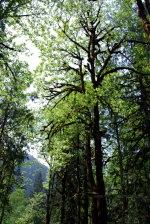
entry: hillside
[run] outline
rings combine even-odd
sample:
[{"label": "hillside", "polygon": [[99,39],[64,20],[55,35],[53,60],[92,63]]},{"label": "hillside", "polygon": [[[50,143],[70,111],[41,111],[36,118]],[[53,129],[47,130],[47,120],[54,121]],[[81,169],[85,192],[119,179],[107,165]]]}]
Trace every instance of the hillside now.
[{"label": "hillside", "polygon": [[[42,182],[45,182],[46,180],[46,176],[48,169],[45,165],[41,164],[37,159],[30,155],[28,155],[28,159],[26,159],[22,167],[21,168],[21,172],[23,175],[24,182],[25,186],[25,191],[28,197],[33,191],[34,193],[35,187],[35,185],[39,184],[42,189]],[[40,181],[39,179],[40,177]]]}]

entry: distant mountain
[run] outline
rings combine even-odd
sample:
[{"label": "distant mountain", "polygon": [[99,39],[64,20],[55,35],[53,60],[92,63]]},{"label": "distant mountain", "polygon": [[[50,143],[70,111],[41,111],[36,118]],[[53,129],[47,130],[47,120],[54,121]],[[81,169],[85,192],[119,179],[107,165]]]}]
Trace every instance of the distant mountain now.
[{"label": "distant mountain", "polygon": [[28,155],[28,159],[25,160],[24,163],[21,168],[21,173],[23,174],[25,187],[25,191],[27,196],[29,196],[33,193],[35,189],[35,185],[37,181],[37,178],[40,177],[41,179],[39,184],[43,185],[42,184],[41,182],[45,182],[46,180],[46,176],[48,169],[45,165],[41,164],[37,159],[30,155]]}]

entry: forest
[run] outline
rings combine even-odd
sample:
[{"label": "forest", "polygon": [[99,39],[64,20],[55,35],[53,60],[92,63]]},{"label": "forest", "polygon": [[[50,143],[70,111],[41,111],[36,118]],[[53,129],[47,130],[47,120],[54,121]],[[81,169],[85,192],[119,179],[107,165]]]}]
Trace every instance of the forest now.
[{"label": "forest", "polygon": [[[0,224],[150,224],[150,186],[150,159],[150,22],[150,0],[34,0],[0,0]],[[34,149],[47,167],[46,180],[42,179],[41,172],[27,159]],[[28,179],[24,174],[29,172],[21,169],[28,166],[34,167],[34,181]],[[32,192],[27,195],[26,190],[26,183],[31,181]],[[34,70],[29,66],[36,64]],[[37,55],[33,49],[37,49]]]}]

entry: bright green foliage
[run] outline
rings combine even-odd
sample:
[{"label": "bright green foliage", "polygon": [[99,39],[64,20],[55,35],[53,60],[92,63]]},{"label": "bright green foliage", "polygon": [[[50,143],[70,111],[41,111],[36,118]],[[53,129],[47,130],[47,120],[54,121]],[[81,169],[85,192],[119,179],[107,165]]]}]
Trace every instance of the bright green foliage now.
[{"label": "bright green foliage", "polygon": [[15,43],[16,34],[14,29],[15,25],[19,24],[20,18],[24,8],[31,1],[15,1],[1,1],[0,4],[0,69],[0,224],[4,216],[5,208],[8,202],[8,197],[13,185],[16,184],[16,174],[18,173],[20,164],[24,159],[26,155],[26,151],[27,147],[29,133],[31,133],[31,129],[33,120],[33,116],[30,111],[27,107],[26,104],[29,98],[25,91],[28,88],[32,81],[31,73],[29,72],[27,63],[20,62],[18,58],[19,52],[24,50],[23,46],[20,46]]},{"label": "bright green foliage", "polygon": [[42,206],[44,202],[44,197],[43,193],[36,193],[38,194],[34,194],[33,198],[28,199],[28,204],[25,208],[24,212],[20,218],[18,218],[18,220],[14,223],[18,224],[33,223],[37,224],[44,223],[44,213],[45,209],[41,207],[44,207]]},{"label": "bright green foliage", "polygon": [[17,218],[20,217],[20,216],[24,211],[27,205],[27,198],[25,196],[24,190],[22,189],[17,189],[17,190],[11,193],[9,199],[10,202],[8,210],[8,214],[10,213],[11,215],[7,215],[4,221],[4,223],[16,223]]},{"label": "bright green foliage", "polygon": [[[70,162],[76,155],[76,151],[71,151],[71,141],[77,134],[77,126],[82,139],[83,151],[85,150],[85,129],[88,129],[88,133],[91,139],[90,143],[92,164],[92,171],[95,179],[97,166],[94,162],[96,155],[94,151],[95,146],[94,133],[96,133],[94,127],[94,109],[96,104],[98,104],[99,116],[99,126],[102,142],[103,164],[103,168],[105,175],[105,181],[106,193],[118,195],[118,199],[113,204],[108,194],[108,222],[112,223],[116,222],[120,223],[133,222],[130,210],[134,208],[134,200],[125,199],[124,201],[124,195],[134,194],[129,185],[134,186],[134,180],[130,177],[137,172],[133,169],[138,169],[139,164],[143,157],[148,156],[147,145],[149,149],[148,125],[144,122],[146,116],[147,124],[149,124],[149,92],[147,91],[149,86],[149,80],[148,76],[149,72],[148,60],[149,56],[148,50],[149,46],[138,23],[137,10],[136,6],[133,1],[117,1],[113,0],[111,4],[107,1],[102,4],[102,1],[64,1],[55,5],[49,17],[51,22],[45,18],[42,23],[38,25],[40,32],[41,42],[36,43],[41,51],[41,56],[43,60],[36,73],[43,74],[43,83],[41,77],[39,83],[39,90],[43,86],[41,93],[47,100],[48,106],[43,106],[45,112],[43,129],[44,135],[47,133],[49,142],[47,148],[47,154],[51,158],[50,162],[55,172],[60,169],[65,169],[71,166]],[[146,195],[147,185],[143,177],[143,188]],[[138,195],[136,199],[137,202],[140,192],[138,186],[134,190]],[[144,214],[140,209],[136,211],[140,214],[135,222]],[[145,160],[147,165],[144,168],[144,162],[142,163],[143,170],[148,169],[147,161]],[[65,185],[66,190],[70,183],[68,180]],[[62,201],[64,204],[64,198],[62,193]],[[95,31],[95,40],[92,35]],[[127,200],[130,203],[127,208]],[[80,153],[82,159],[84,154]],[[146,224],[147,215],[144,221]],[[71,156],[69,161],[67,156]],[[91,190],[89,186],[87,190]],[[92,61],[94,65],[92,68]]]},{"label": "bright green foliage", "polygon": [[10,202],[8,209],[8,214],[11,213],[5,217],[4,224],[12,223],[16,224],[20,224],[32,223],[37,224],[44,223],[44,197],[45,197],[43,193],[39,192],[40,193],[35,193],[32,198],[27,198],[25,195],[24,190],[20,189],[17,189],[17,190],[12,193],[11,193],[9,198]]}]

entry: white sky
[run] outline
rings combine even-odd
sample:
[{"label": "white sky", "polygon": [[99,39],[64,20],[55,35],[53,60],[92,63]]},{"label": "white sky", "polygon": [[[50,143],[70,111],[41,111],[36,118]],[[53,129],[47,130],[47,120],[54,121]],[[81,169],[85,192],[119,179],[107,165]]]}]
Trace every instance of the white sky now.
[{"label": "white sky", "polygon": [[[26,39],[26,37],[21,37],[23,38],[17,38],[17,44],[21,44],[25,43],[27,48],[31,54],[29,56],[24,53],[19,53],[19,58],[21,61],[25,61],[29,64],[29,68],[31,72],[33,72],[39,64],[41,61],[39,55],[40,57],[40,52],[33,44],[30,40]],[[39,145],[36,147],[36,144],[35,147],[29,145],[30,149],[30,151],[29,153],[37,159],[39,159],[37,160],[45,165],[47,165],[47,163],[43,160],[39,158],[39,154],[37,149],[36,148],[39,148],[40,142]],[[30,109],[34,108],[39,105],[37,104],[39,103],[30,101],[27,105],[29,108]],[[28,92],[31,92],[35,90],[35,89],[31,84],[31,86],[28,90]]]},{"label": "white sky", "polygon": [[37,67],[40,62],[41,61],[39,55],[40,57],[40,53],[39,51],[33,44],[30,40],[28,40],[24,37],[20,38],[18,38],[17,41],[17,43],[21,44],[24,43],[26,44],[26,46],[31,53],[33,55],[28,56],[24,53],[20,52],[22,53],[19,53],[19,56],[20,60],[24,61],[28,61],[26,62],[30,65],[29,66],[30,71],[32,71]]}]

